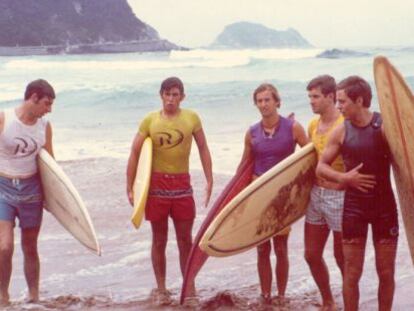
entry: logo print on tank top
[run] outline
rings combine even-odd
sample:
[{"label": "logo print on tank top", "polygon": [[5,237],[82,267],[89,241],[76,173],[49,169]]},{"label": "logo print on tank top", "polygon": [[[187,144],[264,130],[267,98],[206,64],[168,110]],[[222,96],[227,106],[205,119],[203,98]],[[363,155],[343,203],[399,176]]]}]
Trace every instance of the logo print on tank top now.
[{"label": "logo print on tank top", "polygon": [[38,148],[38,144],[37,143],[33,138],[29,137],[16,137],[15,136],[14,141],[16,144],[15,150],[14,151],[14,155],[18,157],[27,157],[35,153]]},{"label": "logo print on tank top", "polygon": [[184,135],[180,130],[174,129],[176,130],[172,130],[169,132],[159,132],[155,133],[156,139],[155,141],[157,142],[158,148],[163,149],[169,149],[173,148],[178,145],[184,140]]}]

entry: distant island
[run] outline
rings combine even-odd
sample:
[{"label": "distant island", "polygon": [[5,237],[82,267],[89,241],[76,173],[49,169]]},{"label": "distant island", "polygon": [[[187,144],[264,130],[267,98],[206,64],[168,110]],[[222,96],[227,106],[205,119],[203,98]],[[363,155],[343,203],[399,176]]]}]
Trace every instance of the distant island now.
[{"label": "distant island", "polygon": [[371,53],[363,52],[356,51],[347,49],[339,49],[333,48],[335,49],[326,50],[316,56],[318,58],[328,58],[333,59],[351,57],[364,57],[373,55]]},{"label": "distant island", "polygon": [[64,53],[71,54],[94,53],[110,53],[144,51],[169,51],[175,49],[185,49],[166,40],[161,39],[156,30],[137,18],[126,0],[0,0],[0,55],[18,55],[53,54]]},{"label": "distant island", "polygon": [[260,24],[248,22],[238,22],[229,25],[219,34],[215,40],[208,48],[229,48],[233,49],[250,48],[308,48],[313,46],[305,39],[301,36],[299,32],[292,28],[284,31],[280,31],[268,28]]}]

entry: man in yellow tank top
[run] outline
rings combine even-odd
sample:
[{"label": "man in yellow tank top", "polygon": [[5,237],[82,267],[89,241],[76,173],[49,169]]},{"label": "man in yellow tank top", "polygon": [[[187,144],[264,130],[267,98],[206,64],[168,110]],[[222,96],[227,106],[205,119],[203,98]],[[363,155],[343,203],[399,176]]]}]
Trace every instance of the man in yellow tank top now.
[{"label": "man in yellow tank top", "polygon": [[[127,193],[129,201],[133,206],[133,194],[132,187],[136,172],[138,159],[142,145],[146,137],[150,136],[153,143],[153,158],[152,173],[148,199],[145,210],[145,218],[151,222],[152,234],[152,245],[151,256],[157,287],[151,294],[156,305],[167,305],[171,303],[170,294],[166,287],[166,257],[165,253],[168,237],[168,217],[170,216],[173,220],[176,233],[181,272],[184,273],[186,263],[192,244],[192,228],[195,216],[195,207],[189,172],[189,158],[193,136],[198,148],[205,176],[207,181],[205,206],[207,206],[211,194],[213,181],[212,172],[212,161],[200,120],[197,114],[190,110],[180,108],[180,104],[185,97],[183,83],[177,77],[170,77],[162,82],[160,92],[162,103],[162,109],[148,114],[141,123],[138,131],[133,142],[127,168]],[[193,294],[187,298],[191,299],[195,297],[195,289],[193,285]]]},{"label": "man in yellow tank top", "polygon": [[[323,310],[336,310],[336,305],[333,298],[329,282],[329,273],[325,262],[323,258],[323,253],[327,239],[331,230],[333,231],[334,241],[334,255],[339,268],[343,274],[342,228],[342,216],[343,210],[344,192],[342,188],[339,184],[325,180],[326,179],[317,178],[311,193],[311,198],[307,211],[305,221],[305,231],[304,235],[305,243],[305,258],[309,266],[314,279],[322,296]],[[334,78],[328,75],[323,75],[317,77],[310,81],[307,87],[308,95],[313,112],[320,115],[310,122],[308,129],[308,133],[311,140],[313,142],[319,158],[321,155],[334,128],[343,122],[343,117],[335,105],[336,84]],[[344,168],[343,159],[339,157],[331,164],[335,170],[343,172]]]}]

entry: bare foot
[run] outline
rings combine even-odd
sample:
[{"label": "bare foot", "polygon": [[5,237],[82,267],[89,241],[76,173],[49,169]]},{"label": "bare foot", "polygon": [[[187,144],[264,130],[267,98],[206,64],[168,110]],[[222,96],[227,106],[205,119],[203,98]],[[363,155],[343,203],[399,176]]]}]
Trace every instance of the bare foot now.
[{"label": "bare foot", "polygon": [[25,300],[27,304],[28,303],[38,303],[39,301],[39,295],[37,294],[29,294],[29,297]]},{"label": "bare foot", "polygon": [[286,305],[287,303],[288,305],[289,299],[284,296],[278,295],[279,296],[275,296],[272,300],[272,304],[282,307]]},{"label": "bare foot", "polygon": [[190,289],[188,295],[189,297],[193,297],[197,295],[196,292],[195,286],[194,282],[190,285]]},{"label": "bare foot", "polygon": [[190,308],[194,308],[198,306],[200,302],[200,299],[196,296],[189,296],[185,298],[183,303],[183,307]]},{"label": "bare foot", "polygon": [[323,305],[320,309],[320,311],[337,311],[337,307],[335,303],[333,302],[331,303],[327,303]]},{"label": "bare foot", "polygon": [[2,295],[0,298],[0,307],[4,307],[10,305],[9,296],[10,295],[4,296],[6,295]]},{"label": "bare foot", "polygon": [[172,303],[171,294],[168,290],[153,289],[151,293],[151,296],[153,304],[157,306],[164,306],[169,305]]},{"label": "bare foot", "polygon": [[260,300],[259,298],[260,304],[265,305],[271,305],[272,302],[270,294],[263,294],[263,292],[260,296]]}]

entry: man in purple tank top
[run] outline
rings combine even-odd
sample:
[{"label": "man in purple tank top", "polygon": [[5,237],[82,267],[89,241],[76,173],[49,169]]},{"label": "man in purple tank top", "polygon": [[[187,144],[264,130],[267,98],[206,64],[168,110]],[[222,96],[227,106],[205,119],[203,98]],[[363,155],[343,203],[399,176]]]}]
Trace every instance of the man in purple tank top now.
[{"label": "man in purple tank top", "polygon": [[[297,122],[279,115],[278,110],[281,102],[279,94],[276,88],[272,84],[261,84],[254,92],[253,97],[254,102],[260,113],[262,118],[259,122],[250,127],[245,136],[245,145],[241,163],[250,158],[254,159],[254,171],[253,180],[269,170],[269,169],[294,152],[296,144],[303,146],[308,142],[306,134],[302,126]],[[257,264],[261,289],[261,301],[266,304],[271,304],[272,270],[270,259],[271,247],[271,240],[273,240],[274,250],[277,258],[276,269],[277,297],[279,302],[283,304],[288,278],[289,265],[288,258],[288,249],[287,244],[290,227],[278,233],[276,236],[257,247]]]}]

